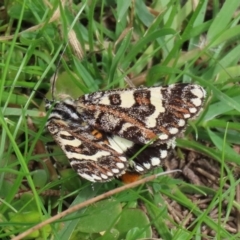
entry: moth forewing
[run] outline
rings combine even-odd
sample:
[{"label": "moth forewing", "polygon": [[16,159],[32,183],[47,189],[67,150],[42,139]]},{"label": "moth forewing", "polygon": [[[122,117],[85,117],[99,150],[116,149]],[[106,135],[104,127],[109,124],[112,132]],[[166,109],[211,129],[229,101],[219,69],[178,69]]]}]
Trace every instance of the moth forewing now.
[{"label": "moth forewing", "polygon": [[88,180],[93,182],[98,181],[102,182],[111,180],[111,179],[124,173],[128,165],[126,157],[121,152],[117,152],[116,146],[112,147],[108,142],[108,139],[101,132],[94,130],[84,122],[81,115],[77,112],[73,101],[69,100],[61,102],[56,102],[52,108],[48,103],[47,108],[53,109],[49,116],[46,126],[55,141],[61,148],[69,160],[72,167],[79,175]]},{"label": "moth forewing", "polygon": [[174,84],[164,87],[152,87],[148,88],[144,87],[134,89],[134,88],[119,90],[113,90],[93,93],[85,95],[76,100],[77,111],[83,114],[86,122],[93,127],[119,136],[125,138],[138,144],[147,144],[150,140],[157,139],[152,145],[159,145],[167,142],[181,133],[185,128],[187,124],[187,120],[195,118],[199,113],[202,108],[205,96],[205,91],[201,86],[193,84]]}]

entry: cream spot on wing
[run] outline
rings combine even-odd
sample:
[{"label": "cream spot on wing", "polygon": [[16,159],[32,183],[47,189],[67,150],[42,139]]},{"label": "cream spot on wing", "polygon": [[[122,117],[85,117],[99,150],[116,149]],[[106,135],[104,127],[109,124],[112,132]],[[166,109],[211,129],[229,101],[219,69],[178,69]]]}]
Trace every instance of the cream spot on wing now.
[{"label": "cream spot on wing", "polygon": [[168,129],[171,135],[172,134],[176,134],[180,131],[176,128],[173,127]]},{"label": "cream spot on wing", "polygon": [[126,168],[125,167],[125,165],[124,164],[119,162],[119,163],[116,164],[116,166],[120,169]]},{"label": "cream spot on wing", "polygon": [[137,165],[136,164],[135,169],[137,172],[141,172],[145,170],[141,167],[142,166]]},{"label": "cream spot on wing", "polygon": [[181,119],[178,121],[178,126],[181,127],[185,126],[186,123],[185,120]]},{"label": "cream spot on wing", "polygon": [[191,101],[194,105],[198,107],[198,105],[199,107],[202,103],[201,99],[197,98],[193,98],[192,100],[191,98]]},{"label": "cream spot on wing", "polygon": [[166,134],[161,134],[161,136],[160,134],[158,138],[161,140],[165,140],[168,139],[168,135]]},{"label": "cream spot on wing", "polygon": [[134,94],[133,96],[132,91],[126,91],[128,92],[123,92],[120,94],[121,104],[120,106],[123,108],[128,108],[132,107],[135,103]]},{"label": "cream spot on wing", "polygon": [[191,93],[197,97],[200,98],[204,98],[206,93],[204,89],[201,87],[196,85],[194,89],[191,90]]},{"label": "cream spot on wing", "polygon": [[110,105],[110,101],[108,97],[102,97],[101,99],[100,97],[99,104],[101,104],[109,106]]},{"label": "cream spot on wing", "polygon": [[197,109],[195,108],[189,108],[189,112],[192,113],[196,113],[197,111]]},{"label": "cream spot on wing", "polygon": [[151,164],[149,163],[144,163],[143,165],[146,169],[150,169],[151,168]]},{"label": "cream spot on wing", "polygon": [[104,179],[108,179],[108,176],[104,175],[106,174],[101,174],[101,178]]},{"label": "cream spot on wing", "polygon": [[159,158],[155,157],[153,157],[152,159],[151,157],[151,162],[152,166],[159,166],[161,162]]},{"label": "cream spot on wing", "polygon": [[189,114],[184,114],[184,118],[187,119],[191,117],[191,115]]},{"label": "cream spot on wing", "polygon": [[167,150],[160,150],[160,157],[163,159],[167,157],[167,152],[168,154]]},{"label": "cream spot on wing", "polygon": [[114,169],[111,169],[113,173],[119,173],[120,172],[119,169],[112,168]]},{"label": "cream spot on wing", "polygon": [[123,157],[119,157],[119,158],[122,162],[126,162],[128,160],[126,158],[122,156]]}]

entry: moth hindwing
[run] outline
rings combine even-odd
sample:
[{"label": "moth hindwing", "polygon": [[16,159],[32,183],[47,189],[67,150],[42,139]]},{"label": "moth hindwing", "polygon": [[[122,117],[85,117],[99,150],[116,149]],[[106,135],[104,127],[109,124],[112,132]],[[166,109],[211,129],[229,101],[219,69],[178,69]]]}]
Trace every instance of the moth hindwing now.
[{"label": "moth hindwing", "polygon": [[[152,168],[160,166],[162,160],[167,157],[168,153],[174,146],[175,137],[179,135],[185,128],[188,120],[196,117],[202,108],[205,92],[203,88],[197,85],[191,84],[175,84],[165,87],[154,87],[148,88],[144,87],[132,89],[114,90],[93,93],[85,95],[76,100],[67,100],[55,103],[49,116],[46,126],[56,142],[58,143],[68,158],[72,167],[82,177],[93,182],[98,181],[104,182],[121,175],[127,170],[132,170],[142,173],[151,170]],[[135,153],[142,149],[145,144],[151,144],[147,148],[143,150],[130,163],[126,160],[132,157]],[[46,109],[49,109],[53,102],[47,102]]]}]

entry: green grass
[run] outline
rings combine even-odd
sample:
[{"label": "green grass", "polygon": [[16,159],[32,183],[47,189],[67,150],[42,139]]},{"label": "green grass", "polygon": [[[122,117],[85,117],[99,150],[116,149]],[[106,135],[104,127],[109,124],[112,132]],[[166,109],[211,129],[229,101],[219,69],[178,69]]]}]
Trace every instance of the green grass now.
[{"label": "green grass", "polygon": [[[56,239],[136,239],[153,237],[165,239],[211,239],[211,235],[202,230],[205,226],[213,231],[216,239],[240,239],[240,234],[224,227],[232,217],[238,225],[236,213],[240,206],[235,199],[239,176],[240,155],[236,150],[239,145],[240,86],[239,88],[240,17],[238,9],[240,4],[238,0],[228,0],[221,6],[219,1],[212,1],[212,5],[203,0],[194,8],[191,0],[180,6],[181,1],[169,0],[144,1],[136,0],[134,5],[131,1],[77,1],[69,6],[61,6],[59,1],[52,1],[49,6],[44,1],[12,0],[1,9],[8,15],[1,14],[0,25],[0,108],[0,144],[0,239],[9,239],[40,222],[73,205],[115,188],[122,184],[117,180],[102,184],[92,184],[79,178],[72,170],[66,169],[61,170],[62,178],[57,180],[50,163],[45,161],[50,154],[38,147],[52,140],[50,136],[44,133],[45,122],[43,94],[51,99],[51,78],[58,72],[54,98],[61,98],[61,94],[68,94],[75,98],[86,93],[110,89],[127,87],[126,78],[130,78],[133,85],[166,85],[177,82],[194,82],[204,87],[207,92],[207,99],[200,117],[189,125],[183,137],[178,139],[176,153],[183,163],[186,158],[186,148],[201,154],[202,160],[206,159],[217,169],[219,176],[209,173],[217,178],[214,185],[198,186],[179,179],[165,176],[152,182],[118,194],[111,198],[87,207],[56,222],[33,234],[32,239],[50,239],[52,235]],[[188,213],[179,221],[171,217],[170,213],[174,213],[167,201],[174,201]],[[201,208],[192,200],[191,196],[198,196],[199,200],[208,198],[206,207]],[[56,150],[53,154],[60,162],[63,155]],[[26,117],[31,117],[35,130],[31,128]],[[16,194],[30,190],[32,193],[24,193],[19,199]],[[52,18],[57,9],[59,13],[57,19]],[[52,189],[57,191],[60,196],[53,196]],[[214,209],[217,217],[209,217]],[[68,37],[70,32],[75,35],[75,39]],[[185,223],[191,214],[192,221]],[[152,228],[157,235],[152,236]]]}]

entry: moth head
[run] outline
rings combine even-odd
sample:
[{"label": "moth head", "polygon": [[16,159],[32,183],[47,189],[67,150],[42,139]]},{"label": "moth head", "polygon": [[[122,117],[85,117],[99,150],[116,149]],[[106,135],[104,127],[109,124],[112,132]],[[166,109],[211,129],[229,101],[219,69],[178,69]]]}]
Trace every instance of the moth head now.
[{"label": "moth head", "polygon": [[47,112],[51,107],[53,107],[56,102],[57,101],[46,99],[48,98],[44,98],[45,104],[45,108]]},{"label": "moth head", "polygon": [[50,100],[46,98],[44,99],[45,103],[45,107],[46,111],[47,111],[52,108],[57,109],[65,109],[66,107],[67,106],[71,107],[69,106],[75,107],[75,103],[73,99],[69,98],[66,98],[66,99],[62,101]]},{"label": "moth head", "polygon": [[65,122],[67,126],[74,128],[78,126],[83,127],[82,124],[84,121],[83,117],[77,110],[76,106],[75,101],[74,101],[70,99],[66,99],[63,101],[59,101],[45,100],[46,104],[45,105],[46,110],[50,112],[47,123],[47,125],[52,121],[61,121]]}]

